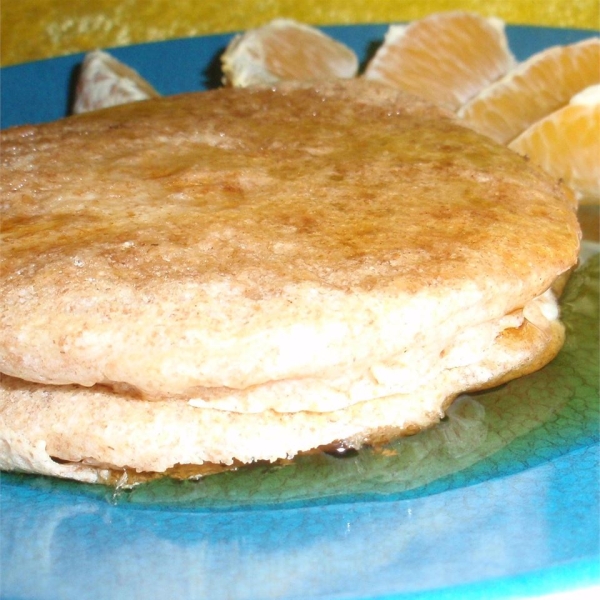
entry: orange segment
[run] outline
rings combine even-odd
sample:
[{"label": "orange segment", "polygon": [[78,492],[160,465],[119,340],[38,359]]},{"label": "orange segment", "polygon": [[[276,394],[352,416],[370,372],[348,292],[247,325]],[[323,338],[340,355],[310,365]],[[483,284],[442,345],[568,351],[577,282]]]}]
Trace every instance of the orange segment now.
[{"label": "orange segment", "polygon": [[501,143],[508,143],[535,122],[568,103],[573,96],[587,87],[600,82],[600,39],[592,38],[575,44],[550,48],[533,56],[521,64],[499,81],[486,88],[475,98],[461,108],[458,114],[474,129]]},{"label": "orange segment", "polygon": [[101,51],[95,51],[87,54],[82,65],[76,88],[72,112],[76,114],[159,96],[158,92],[135,71],[105,52]]},{"label": "orange segment", "polygon": [[358,58],[352,50],[313,27],[287,19],[276,19],[261,28],[253,29],[235,37],[229,45],[221,58],[222,68],[224,75],[224,83],[239,87],[244,87],[257,84],[270,84],[280,80],[299,80],[345,78],[353,78],[358,70]]},{"label": "orange segment", "polygon": [[413,93],[451,110],[456,110],[490,83],[500,78],[516,63],[509,49],[503,21],[495,18],[485,18],[473,13],[455,11],[437,13],[407,25],[393,25],[387,32],[384,42],[368,65],[365,74],[366,78],[380,81]]},{"label": "orange segment", "polygon": [[600,83],[588,88],[574,97],[568,105],[556,111],[531,126],[508,146],[526,156],[556,178],[561,179],[574,190],[580,203],[600,203]]}]

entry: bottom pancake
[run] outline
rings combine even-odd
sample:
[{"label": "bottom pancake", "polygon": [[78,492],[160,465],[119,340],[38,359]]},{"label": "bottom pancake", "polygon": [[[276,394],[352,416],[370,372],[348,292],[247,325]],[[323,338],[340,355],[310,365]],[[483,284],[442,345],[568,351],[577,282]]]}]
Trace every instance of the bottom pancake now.
[{"label": "bottom pancake", "polygon": [[547,293],[542,302],[528,305],[521,326],[503,330],[475,363],[445,370],[433,380],[407,394],[401,393],[360,402],[339,410],[324,412],[303,411],[284,413],[268,410],[258,413],[245,413],[195,406],[183,398],[150,401],[127,396],[103,387],[57,386],[32,383],[2,375],[0,394],[0,469],[43,474],[89,482],[128,485],[159,475],[188,478],[208,474],[254,462],[286,460],[300,454],[336,445],[358,448],[366,444],[381,444],[400,436],[413,434],[438,422],[449,405],[460,393],[485,389],[539,369],[554,357],[562,345],[564,333],[557,311],[547,310],[549,297]]}]

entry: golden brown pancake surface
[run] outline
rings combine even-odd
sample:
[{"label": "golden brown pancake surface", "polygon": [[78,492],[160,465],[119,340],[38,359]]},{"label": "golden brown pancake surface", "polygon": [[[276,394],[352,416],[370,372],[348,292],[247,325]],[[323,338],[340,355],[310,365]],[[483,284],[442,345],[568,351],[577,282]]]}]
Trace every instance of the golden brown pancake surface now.
[{"label": "golden brown pancake surface", "polygon": [[[414,346],[420,331],[455,321],[448,338],[468,324],[502,317],[544,291],[575,259],[579,239],[570,199],[517,156],[478,137],[419,100],[362,82],[295,88],[214,91],[134,104],[37,127],[16,128],[3,133],[2,295],[3,299],[1,371],[24,379],[52,383],[120,382],[131,385],[150,395],[188,395],[200,387],[241,388],[290,377],[329,376],[359,363],[383,361]],[[468,319],[454,317],[465,306],[472,309]]]},{"label": "golden brown pancake surface", "polygon": [[2,216],[0,357],[0,467],[98,481],[121,469],[158,473],[182,465],[277,460],[341,440],[355,446],[433,425],[457,393],[486,387],[541,367],[556,354],[564,337],[551,284],[577,261],[579,234],[572,195],[515,154],[458,125],[449,115],[401,92],[359,80],[341,83],[282,84],[272,88],[226,89],[135,103],[33,127],[21,127],[2,132]]}]

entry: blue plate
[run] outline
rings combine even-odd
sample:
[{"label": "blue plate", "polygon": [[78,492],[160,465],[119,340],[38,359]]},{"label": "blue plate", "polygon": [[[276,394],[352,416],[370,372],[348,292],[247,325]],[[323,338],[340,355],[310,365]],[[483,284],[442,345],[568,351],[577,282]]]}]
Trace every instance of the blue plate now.
[{"label": "blue plate", "polygon": [[[127,491],[13,474],[3,474],[0,492],[0,589],[2,598],[55,599],[143,598],[276,599],[509,598],[588,589],[600,585],[600,519],[598,379],[598,247],[587,246],[589,259],[572,278],[562,304],[569,339],[557,359],[542,371],[494,390],[459,399],[441,426],[391,445],[383,451],[369,450],[342,459],[326,455],[304,458],[296,464],[277,468],[258,468],[214,476],[198,482],[157,482]],[[135,68],[164,95],[219,85],[218,57],[231,36],[213,36],[113,49],[112,54]],[[82,54],[2,68],[1,127],[51,120],[66,115],[74,74]],[[520,60],[547,46],[574,42],[590,36],[592,32],[530,27],[508,27],[512,50]],[[353,47],[362,58],[384,36],[386,25],[329,27],[326,32]]]}]

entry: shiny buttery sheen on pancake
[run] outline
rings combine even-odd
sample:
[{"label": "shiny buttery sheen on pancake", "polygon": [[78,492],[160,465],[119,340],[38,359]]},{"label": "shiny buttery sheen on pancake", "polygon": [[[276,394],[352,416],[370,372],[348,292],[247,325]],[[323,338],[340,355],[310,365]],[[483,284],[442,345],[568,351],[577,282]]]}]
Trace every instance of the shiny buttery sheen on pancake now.
[{"label": "shiny buttery sheen on pancake", "polygon": [[557,352],[563,339],[556,302],[548,288],[576,261],[579,237],[572,196],[515,154],[458,125],[450,116],[409,95],[357,79],[345,83],[282,84],[272,88],[226,89],[135,103],[38,126],[3,131],[0,371],[4,373],[0,411],[1,466],[95,480],[103,468],[163,471],[176,465],[278,459],[343,439],[355,444],[425,427],[439,419],[445,406],[461,391],[480,389],[540,367]]}]

